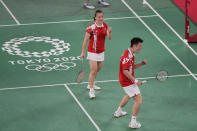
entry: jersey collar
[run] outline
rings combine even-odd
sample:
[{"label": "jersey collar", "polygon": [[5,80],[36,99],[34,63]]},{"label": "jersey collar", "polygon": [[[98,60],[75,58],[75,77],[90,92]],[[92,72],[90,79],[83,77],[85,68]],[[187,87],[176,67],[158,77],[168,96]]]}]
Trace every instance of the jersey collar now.
[{"label": "jersey collar", "polygon": [[131,52],[130,48],[128,48],[129,54],[130,59],[131,57],[135,56],[135,54]]},{"label": "jersey collar", "polygon": [[100,26],[96,24],[96,21],[95,23],[96,27],[100,28],[104,27],[104,24],[103,24]]}]

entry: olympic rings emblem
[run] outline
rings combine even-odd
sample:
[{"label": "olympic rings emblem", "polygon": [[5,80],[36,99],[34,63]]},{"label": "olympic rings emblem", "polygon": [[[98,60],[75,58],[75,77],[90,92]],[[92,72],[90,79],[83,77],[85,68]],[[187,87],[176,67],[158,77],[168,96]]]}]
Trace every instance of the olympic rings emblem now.
[{"label": "olympic rings emblem", "polygon": [[67,70],[71,68],[76,66],[76,63],[70,62],[65,62],[58,64],[52,63],[48,63],[43,65],[33,64],[25,66],[26,69],[28,70],[32,70],[42,72],[48,72],[53,70],[57,70],[61,71],[63,70]]}]

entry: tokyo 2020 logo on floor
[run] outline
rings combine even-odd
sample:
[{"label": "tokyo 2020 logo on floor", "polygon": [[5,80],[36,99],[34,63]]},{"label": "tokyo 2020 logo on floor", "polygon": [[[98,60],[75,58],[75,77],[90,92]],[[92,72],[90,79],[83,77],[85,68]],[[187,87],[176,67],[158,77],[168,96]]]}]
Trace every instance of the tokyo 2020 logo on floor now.
[{"label": "tokyo 2020 logo on floor", "polygon": [[[46,72],[53,71],[59,71],[68,70],[75,67],[76,65],[75,61],[80,59],[79,57],[69,56],[70,57],[65,57],[65,56],[60,58],[58,57],[57,56],[64,54],[64,53],[69,51],[71,45],[63,40],[53,38],[44,36],[38,37],[31,36],[27,36],[27,37],[18,38],[14,38],[9,41],[5,42],[2,46],[2,50],[7,52],[7,53],[11,55],[23,57],[23,59],[17,60],[11,60],[7,62],[13,65],[25,65],[25,69],[29,70],[30,71]],[[48,51],[40,51],[42,52],[35,51],[23,50],[19,47],[23,44],[26,44],[31,42],[35,43],[42,42],[40,43],[51,44],[49,45],[53,47]],[[57,57],[55,58],[48,58],[51,56],[55,56]]]}]

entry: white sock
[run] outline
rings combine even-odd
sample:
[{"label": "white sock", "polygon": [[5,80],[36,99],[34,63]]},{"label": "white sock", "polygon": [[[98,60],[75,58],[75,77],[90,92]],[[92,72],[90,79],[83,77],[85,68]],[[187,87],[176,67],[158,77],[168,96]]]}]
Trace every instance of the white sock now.
[{"label": "white sock", "polygon": [[135,122],[136,120],[136,116],[132,116],[131,118],[131,122]]},{"label": "white sock", "polygon": [[94,92],[94,88],[90,88],[91,93],[93,90]]},{"label": "white sock", "polygon": [[122,108],[119,106],[117,110],[118,112],[122,111]]},{"label": "white sock", "polygon": [[[88,85],[90,89],[90,85],[88,83]],[[95,85],[94,83],[93,87],[93,89]]]}]

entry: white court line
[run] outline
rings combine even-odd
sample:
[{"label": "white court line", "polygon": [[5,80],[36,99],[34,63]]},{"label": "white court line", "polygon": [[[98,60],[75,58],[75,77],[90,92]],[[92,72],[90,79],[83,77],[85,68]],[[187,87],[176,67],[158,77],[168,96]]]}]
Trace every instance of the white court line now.
[{"label": "white court line", "polygon": [[[78,20],[68,21],[64,21],[50,22],[45,22],[37,23],[33,23],[19,24],[21,25],[16,24],[4,25],[0,25],[0,27],[6,27],[15,26],[19,26],[34,25],[39,25],[48,24],[52,24],[67,23],[72,23],[79,22],[83,22],[94,21],[92,19],[88,19],[86,20]],[[138,18],[136,17],[119,17],[115,18],[105,18],[105,20],[118,20],[125,19],[129,19]],[[139,17],[144,18],[157,17],[157,15],[150,15],[146,16],[141,16]]]},{"label": "white court line", "polygon": [[0,91],[8,90],[12,90],[23,89],[35,88],[46,87],[57,86],[61,86],[65,84],[52,84],[50,85],[44,85],[30,86],[19,87],[11,88],[1,88]]},{"label": "white court line", "polygon": [[171,30],[184,44],[197,56],[197,52],[189,45],[187,41],[182,38],[175,30],[176,29],[172,28],[172,26],[162,17],[161,16],[146,0],[143,0],[143,4],[144,4],[148,5],[151,10],[166,24]]},{"label": "white court line", "polygon": [[[70,83],[56,84],[44,85],[30,86],[19,87],[7,88],[1,88],[0,91],[14,90],[23,89],[37,88],[44,87],[48,87],[59,86],[63,86],[64,84],[71,85],[75,85],[86,84],[89,82],[82,82],[80,83]],[[187,77],[192,75],[190,74],[185,74],[181,75],[171,75],[167,76],[170,78],[179,77]],[[95,81],[95,83],[102,83],[113,82],[117,82],[120,80],[104,80],[102,81]],[[157,77],[141,77],[143,78],[138,78],[136,79],[142,80],[146,80],[155,78]],[[197,75],[197,74],[193,74],[196,75]]]},{"label": "white court line", "polygon": [[20,25],[20,23],[9,9],[3,1],[4,0],[0,0],[0,1],[7,11],[11,16],[17,24],[18,25]]},{"label": "white court line", "polygon": [[155,32],[153,32],[151,28],[141,19],[138,15],[125,1],[126,0],[121,0],[123,3],[140,21],[153,35],[154,37],[155,35],[155,37],[167,50],[182,66],[190,75],[191,73],[191,75],[197,82],[197,77],[189,70],[177,56],[173,53],[163,41],[159,38]]},{"label": "white court line", "polygon": [[[189,74],[184,74],[182,75],[169,75],[168,78],[182,77],[192,76]],[[103,81],[95,81],[95,83],[102,83],[113,82],[117,82],[120,80],[105,80]],[[147,80],[156,78],[156,76],[152,77],[147,77],[137,78],[135,79],[142,80]],[[67,83],[67,85],[73,85],[86,84],[90,82],[82,82],[80,83]],[[196,75],[197,75],[197,74],[193,74]]]},{"label": "white court line", "polygon": [[85,114],[95,127],[97,130],[97,131],[101,131],[101,130],[92,118],[88,113],[86,110],[79,101],[70,89],[65,83],[64,85],[65,87],[74,99],[80,107]]}]

